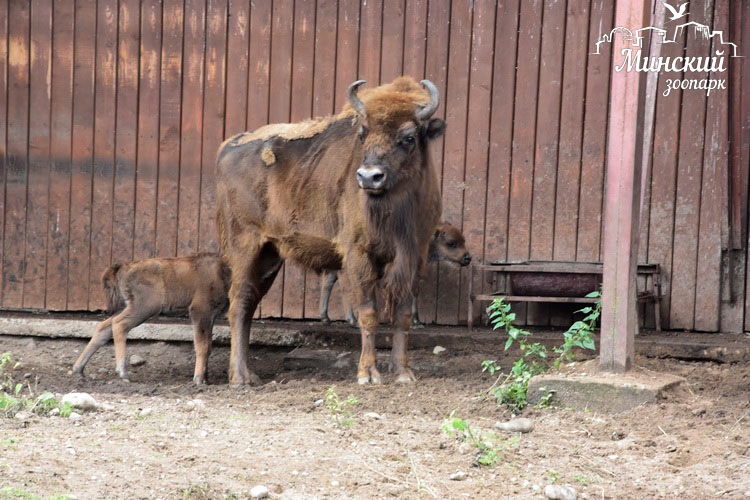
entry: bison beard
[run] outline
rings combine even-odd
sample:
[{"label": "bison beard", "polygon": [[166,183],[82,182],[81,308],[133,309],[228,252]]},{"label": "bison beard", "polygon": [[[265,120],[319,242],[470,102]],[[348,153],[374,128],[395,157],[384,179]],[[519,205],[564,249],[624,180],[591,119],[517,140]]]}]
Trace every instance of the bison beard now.
[{"label": "bison beard", "polygon": [[352,286],[353,301],[359,308],[362,348],[358,372],[359,383],[382,382],[375,364],[374,336],[378,322],[375,288],[381,286],[397,325],[390,364],[398,382],[414,381],[406,352],[414,290],[420,266],[426,259],[432,232],[441,214],[440,195],[426,144],[443,133],[445,122],[431,117],[438,105],[437,89],[430,82],[424,81],[425,89],[412,79],[402,77],[389,84],[356,95],[362,81],[350,85],[349,103],[339,115],[293,124],[275,124],[228,139],[219,150],[217,164],[217,223],[223,255],[232,269],[229,316],[231,339],[229,378],[231,384],[258,383],[258,377],[250,370],[248,345],[251,320],[259,301],[267,293],[284,259],[290,259],[316,272],[344,269]]}]

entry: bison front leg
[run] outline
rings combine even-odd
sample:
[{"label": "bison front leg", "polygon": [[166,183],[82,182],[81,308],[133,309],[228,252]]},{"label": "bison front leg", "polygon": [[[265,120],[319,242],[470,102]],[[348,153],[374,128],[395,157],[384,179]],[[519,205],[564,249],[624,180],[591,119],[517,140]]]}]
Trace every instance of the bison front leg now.
[{"label": "bison front leg", "polygon": [[368,383],[381,384],[381,375],[377,369],[376,364],[376,360],[375,337],[379,321],[377,312],[374,306],[374,300],[371,299],[361,305],[359,309],[359,324],[362,342],[361,353],[358,370],[358,384],[363,385]]},{"label": "bison front leg", "polygon": [[415,381],[416,379],[409,365],[408,354],[408,339],[412,322],[412,305],[415,303],[413,297],[408,297],[400,302],[396,308],[395,324],[396,330],[393,339],[393,343],[391,357],[391,368],[396,377],[396,382],[401,383],[410,383]]}]

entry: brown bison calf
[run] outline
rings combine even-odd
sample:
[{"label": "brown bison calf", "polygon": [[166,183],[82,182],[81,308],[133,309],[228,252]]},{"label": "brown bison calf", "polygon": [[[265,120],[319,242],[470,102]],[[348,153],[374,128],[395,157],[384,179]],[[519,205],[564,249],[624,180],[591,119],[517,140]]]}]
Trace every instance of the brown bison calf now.
[{"label": "brown bison calf", "polygon": [[205,384],[208,357],[211,347],[214,320],[228,308],[228,293],[231,277],[229,268],[216,253],[200,253],[190,256],[171,258],[156,258],[115,265],[106,270],[102,276],[102,282],[108,298],[108,309],[111,314],[122,306],[124,300],[125,310],[100,323],[90,341],[73,366],[74,373],[82,375],[85,366],[93,354],[114,337],[116,371],[122,379],[129,380],[125,358],[126,336],[130,330],[162,312],[188,312],[194,328],[194,344],[196,359],[193,381],[197,384]]},{"label": "brown bison calf", "polygon": [[[471,261],[471,256],[465,245],[465,239],[461,231],[450,223],[442,223],[435,228],[433,237],[430,242],[427,261],[429,263],[441,261],[445,261],[457,264],[463,267],[469,265]],[[324,272],[321,282],[322,291],[320,301],[320,311],[319,316],[322,322],[327,324],[331,322],[328,312],[331,291],[338,278],[338,272]],[[418,317],[417,300],[418,290],[415,290],[412,306],[412,326],[418,327],[423,325]],[[350,300],[346,300],[346,321],[355,326],[357,322]]]}]

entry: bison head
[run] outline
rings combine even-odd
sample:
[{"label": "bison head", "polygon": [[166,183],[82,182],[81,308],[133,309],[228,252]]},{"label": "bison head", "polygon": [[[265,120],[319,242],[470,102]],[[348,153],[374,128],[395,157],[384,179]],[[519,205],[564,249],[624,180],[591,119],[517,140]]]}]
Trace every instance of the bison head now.
[{"label": "bison head", "polygon": [[427,92],[428,99],[425,103],[425,91],[411,78],[400,78],[392,83],[370,91],[363,102],[358,95],[358,89],[365,81],[359,80],[350,85],[348,95],[350,104],[357,113],[359,121],[358,139],[362,144],[362,160],[356,172],[357,183],[369,196],[380,196],[408,183],[421,174],[422,170],[429,167],[427,148],[429,140],[439,137],[445,129],[445,121],[431,117],[437,109],[440,95],[434,84],[427,80],[421,82]]}]

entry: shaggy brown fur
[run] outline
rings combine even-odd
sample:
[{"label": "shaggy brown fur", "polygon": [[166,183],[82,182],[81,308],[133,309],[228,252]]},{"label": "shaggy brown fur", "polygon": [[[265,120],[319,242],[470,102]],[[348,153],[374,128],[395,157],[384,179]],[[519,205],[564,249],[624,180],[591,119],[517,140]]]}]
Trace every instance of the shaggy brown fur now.
[{"label": "shaggy brown fur", "polygon": [[91,356],[102,346],[114,337],[116,370],[121,378],[128,380],[125,358],[126,335],[129,331],[154,316],[163,312],[188,312],[194,328],[194,344],[196,355],[194,378],[195,384],[205,384],[208,357],[211,349],[212,331],[215,319],[226,310],[228,303],[227,299],[231,274],[229,268],[216,253],[201,253],[185,257],[169,258],[156,258],[132,262],[128,264],[116,264],[105,271],[102,276],[102,282],[108,301],[108,308],[111,314],[124,305],[124,310],[99,324],[96,332],[73,366],[74,373],[81,375]]},{"label": "shaggy brown fur", "polygon": [[[427,263],[445,261],[463,266],[469,265],[471,261],[471,255],[466,249],[464,236],[458,228],[448,223],[442,223],[436,228],[431,243],[430,241]],[[320,318],[323,323],[331,323],[328,311],[331,291],[338,278],[338,271],[327,271],[321,277]],[[414,292],[414,299],[412,309],[412,327],[423,326],[418,316],[417,305],[418,287]],[[346,312],[346,321],[355,326],[357,320],[350,301],[345,298],[344,305]]]},{"label": "shaggy brown fur", "polygon": [[381,376],[375,366],[374,334],[377,323],[375,288],[381,285],[399,310],[391,364],[400,382],[415,380],[408,364],[406,348],[411,317],[412,288],[422,262],[426,259],[430,239],[441,212],[439,188],[428,150],[428,142],[442,134],[445,122],[430,117],[437,106],[437,91],[428,91],[411,78],[401,78],[390,84],[356,94],[357,83],[350,89],[350,102],[339,115],[307,121],[298,126],[274,125],[229,139],[219,149],[217,161],[217,224],[223,254],[233,271],[229,313],[231,340],[229,379],[232,384],[254,383],[260,381],[250,369],[248,348],[251,320],[257,305],[270,288],[283,260],[289,258],[315,271],[346,269],[359,314],[363,342],[358,373],[360,383],[380,382]]}]

